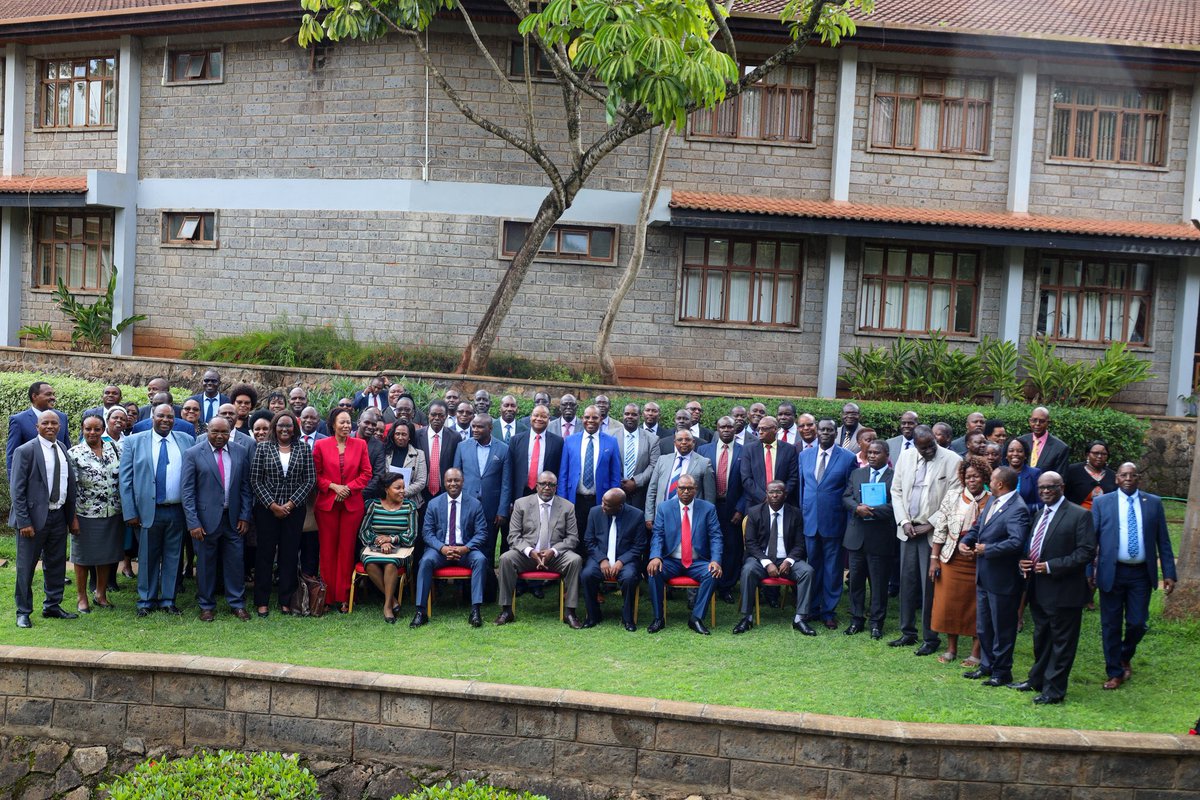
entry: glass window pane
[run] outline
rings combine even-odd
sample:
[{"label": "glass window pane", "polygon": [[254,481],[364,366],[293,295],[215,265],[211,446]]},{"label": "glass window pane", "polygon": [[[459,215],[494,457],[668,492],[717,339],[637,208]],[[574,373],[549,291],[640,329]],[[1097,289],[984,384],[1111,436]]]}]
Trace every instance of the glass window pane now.
[{"label": "glass window pane", "polygon": [[795,325],[796,277],[789,275],[779,275],[776,280],[775,291],[775,322],[779,324]]},{"label": "glass window pane", "polygon": [[1108,297],[1105,315],[1103,334],[1103,341],[1124,341],[1125,309],[1125,299],[1119,295]]},{"label": "glass window pane", "polygon": [[587,255],[588,251],[588,232],[580,231],[564,230],[560,232],[560,252],[564,254],[573,255]]},{"label": "glass window pane", "polygon": [[198,79],[202,77],[205,63],[205,54],[191,54],[189,58],[187,69],[185,76],[188,79]]},{"label": "glass window pane", "polygon": [[701,289],[700,277],[701,273],[699,270],[684,270],[683,275],[682,304],[681,317],[694,319],[699,317]]},{"label": "glass window pane", "polygon": [[1043,285],[1058,285],[1058,260],[1050,258],[1044,258],[1041,263],[1042,265],[1042,281]]},{"label": "glass window pane", "polygon": [[687,237],[685,240],[684,255],[684,262],[691,264],[700,264],[704,263],[705,240],[701,237]]},{"label": "glass window pane", "polygon": [[952,278],[953,274],[954,255],[952,253],[940,252],[934,253],[934,264],[933,277],[936,279],[943,279],[948,280]]},{"label": "glass window pane", "polygon": [[957,274],[959,280],[972,281],[976,280],[976,255],[972,253],[961,253],[958,257],[958,263]]},{"label": "glass window pane", "polygon": [[1043,291],[1040,298],[1038,315],[1036,329],[1038,334],[1043,335],[1049,333],[1053,333],[1053,329],[1057,296],[1054,292]]},{"label": "glass window pane", "polygon": [[1083,296],[1083,304],[1079,322],[1079,337],[1084,340],[1099,342],[1102,328],[1101,307],[1101,297],[1099,293],[1093,292],[1086,292]]},{"label": "glass window pane", "polygon": [[590,251],[589,255],[593,258],[604,260],[611,260],[613,256],[613,231],[605,229],[596,229],[591,232],[590,245]]},{"label": "glass window pane", "polygon": [[750,266],[752,262],[751,258],[752,250],[752,246],[750,242],[744,242],[740,241],[734,243],[733,252],[732,266],[743,267]]},{"label": "glass window pane", "polygon": [[[928,327],[930,331],[935,330],[946,331],[950,329],[950,287],[943,285],[932,285],[929,292],[929,320]],[[910,296],[912,291],[910,287]]]},{"label": "glass window pane", "polygon": [[797,243],[791,242],[783,242],[779,248],[779,270],[793,272],[799,271],[801,246]]},{"label": "glass window pane", "polygon": [[213,80],[219,80],[223,78],[223,54],[219,49],[208,54],[208,77]]},{"label": "glass window pane", "polygon": [[907,251],[896,249],[889,249],[887,253],[887,274],[891,276],[904,276],[906,273],[907,259]]},{"label": "glass window pane", "polygon": [[875,247],[867,247],[864,253],[864,274],[871,275],[877,275],[882,272],[883,258],[883,250]]},{"label": "glass window pane", "polygon": [[1076,338],[1077,332],[1077,321],[1075,316],[1078,299],[1075,292],[1064,292],[1061,296],[1061,302],[1058,320],[1058,337],[1072,339]]},{"label": "glass window pane", "polygon": [[504,227],[505,236],[504,249],[505,253],[516,253],[524,244],[528,229],[528,225],[523,223],[507,222]]},{"label": "glass window pane", "polygon": [[728,322],[748,322],[750,318],[750,297],[751,273],[741,271],[730,273]]},{"label": "glass window pane", "polygon": [[1083,266],[1082,261],[1075,259],[1064,260],[1062,264],[1062,285],[1076,287],[1080,286],[1082,278]]},{"label": "glass window pane", "polygon": [[880,324],[880,316],[882,295],[879,280],[865,280],[860,289],[859,317],[858,324],[860,328],[877,328]]},{"label": "glass window pane", "polygon": [[929,266],[929,254],[924,252],[913,252],[911,256],[911,275],[914,277],[927,277]]},{"label": "glass window pane", "polygon": [[76,287],[84,286],[84,274],[85,252],[83,243],[76,243],[70,244],[70,253],[69,276],[67,281],[69,286]]},{"label": "glass window pane", "polygon": [[729,247],[729,239],[724,239],[713,238],[709,240],[708,259],[708,265],[724,267],[728,265]]},{"label": "glass window pane", "polygon": [[969,334],[973,332],[974,312],[974,292],[972,288],[959,286],[957,290],[954,317],[954,333]]},{"label": "glass window pane", "polygon": [[539,249],[539,252],[546,252],[553,253],[558,252],[558,240],[559,232],[557,228],[552,228],[545,237]]},{"label": "glass window pane", "polygon": [[705,301],[704,318],[708,320],[721,320],[724,307],[724,274],[717,271],[710,271],[705,277]]},{"label": "glass window pane", "polygon": [[1134,264],[1134,273],[1131,288],[1138,291],[1144,291],[1148,290],[1150,281],[1150,265],[1145,262]]},{"label": "glass window pane", "polygon": [[886,284],[885,289],[883,327],[893,329],[898,329],[902,328],[903,312],[903,285],[893,282]]},{"label": "glass window pane", "polygon": [[926,330],[935,327],[927,322],[928,291],[929,287],[923,284],[910,284],[908,288],[907,311],[904,328],[911,330]]},{"label": "glass window pane", "polygon": [[775,265],[776,247],[775,242],[769,241],[760,241],[756,243],[755,265],[760,269],[767,269],[771,268]]}]

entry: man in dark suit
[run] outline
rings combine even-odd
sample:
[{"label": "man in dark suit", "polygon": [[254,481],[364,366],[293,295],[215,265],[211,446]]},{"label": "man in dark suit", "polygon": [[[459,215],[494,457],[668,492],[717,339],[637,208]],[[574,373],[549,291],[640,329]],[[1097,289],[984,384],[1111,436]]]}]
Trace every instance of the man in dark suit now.
[{"label": "man in dark suit", "polygon": [[1069,676],[1076,654],[1083,609],[1091,597],[1085,570],[1095,557],[1096,539],[1091,515],[1084,509],[1063,498],[1063,479],[1057,472],[1043,472],[1038,479],[1038,491],[1043,507],[1034,523],[1027,555],[1019,565],[1027,580],[1027,595],[1034,622],[1033,644],[1034,662],[1027,679],[1012,687],[1022,691],[1037,691],[1034,704],[1058,704],[1065,698]]},{"label": "man in dark suit", "polygon": [[[170,394],[170,383],[166,378],[160,377],[153,377],[147,383],[147,395],[148,399],[152,398],[156,395],[162,393]],[[140,407],[138,421],[149,419],[152,417],[152,410],[157,406],[152,401],[145,405]],[[176,404],[172,400],[172,409],[176,418],[181,416],[181,406]]]},{"label": "man in dark suit", "polygon": [[184,453],[182,471],[182,505],[189,534],[196,543],[197,577],[197,598],[202,622],[214,621],[218,570],[223,574],[225,597],[234,616],[243,621],[249,620],[245,607],[244,574],[244,536],[249,532],[252,507],[252,498],[249,479],[250,449],[230,445],[230,425],[224,418],[217,417],[208,426],[207,437]]},{"label": "man in dark suit", "polygon": [[[866,585],[869,580],[871,591],[869,618],[871,639],[878,640],[882,638],[888,603],[888,589],[895,538],[895,520],[891,493],[894,471],[888,465],[889,455],[887,441],[875,439],[867,447],[868,466],[856,469],[851,473],[842,499],[843,507],[849,514],[843,545],[849,556],[849,589],[851,608],[851,622],[844,632],[848,636],[862,631],[868,619],[865,609]],[[869,505],[863,502],[863,484],[883,485],[883,502]]]},{"label": "man in dark suit", "polygon": [[765,416],[758,421],[758,439],[750,442],[743,449],[740,466],[740,473],[744,505],[748,507],[766,502],[766,484],[772,480],[779,480],[785,483],[787,502],[794,504],[798,498],[798,458],[793,446],[775,441],[778,427],[775,417]]},{"label": "man in dark suit", "polygon": [[656,440],[662,436],[665,432],[661,427],[659,423],[661,410],[659,405],[655,402],[651,401],[644,404],[642,411],[642,422],[644,430]]},{"label": "man in dark suit", "polygon": [[841,546],[847,523],[847,516],[843,507],[843,497],[850,474],[857,468],[857,461],[854,455],[836,444],[836,425],[833,419],[821,419],[817,426],[817,446],[801,452],[798,457],[800,506],[804,516],[804,526],[809,562],[817,575],[817,585],[809,611],[811,618],[820,617],[827,629],[837,629],[835,611],[843,590]]},{"label": "man in dark suit", "polygon": [[993,471],[989,484],[993,498],[984,512],[960,541],[959,550],[962,554],[975,553],[977,575],[977,628],[982,660],[978,668],[963,675],[971,679],[985,678],[983,685],[995,687],[1012,683],[1012,665],[1020,600],[1025,584],[1018,565],[1024,556],[1029,529],[1029,515],[1026,505],[1016,491],[1018,474],[1009,467],[1000,467]]},{"label": "man in dark suit", "polygon": [[470,625],[477,628],[482,625],[481,607],[489,561],[482,551],[488,536],[488,526],[482,507],[477,500],[464,494],[462,472],[451,467],[444,474],[444,491],[435,496],[426,507],[422,531],[425,548],[418,564],[416,586],[416,609],[409,628],[417,628],[429,622],[426,608],[435,569],[447,566],[463,567],[471,570],[470,589],[472,607],[468,619]]},{"label": "man in dark suit", "polygon": [[559,417],[552,420],[549,424],[549,431],[559,436],[565,440],[580,430],[580,422],[576,416],[578,401],[574,395],[568,393],[561,397],[559,403]]},{"label": "man in dark suit", "polygon": [[517,419],[518,406],[515,397],[511,395],[506,395],[501,399],[500,416],[493,421],[493,437],[511,446],[511,442],[520,434],[529,430],[529,421]]},{"label": "man in dark suit", "polygon": [[693,476],[685,474],[679,478],[676,497],[663,502],[656,514],[650,541],[650,559],[647,565],[654,619],[648,629],[651,634],[661,631],[666,625],[663,611],[666,582],[673,577],[687,576],[700,584],[688,627],[703,636],[711,633],[701,620],[720,576],[723,539],[715,508],[711,503],[696,498],[696,482]]},{"label": "man in dark suit", "polygon": [[[194,436],[196,429],[194,425],[182,417],[181,413],[176,415],[173,429]],[[154,395],[151,399],[152,406],[167,404],[174,408],[173,397],[168,391]],[[130,433],[138,433],[153,429],[153,419],[147,418],[136,422]]]},{"label": "man in dark suit", "polygon": [[967,439],[974,433],[983,433],[986,420],[985,415],[979,412],[971,412],[966,419],[966,430],[964,435],[952,440],[948,449],[957,454],[961,457],[967,455]]},{"label": "man in dark suit", "polygon": [[121,388],[113,383],[105,387],[102,393],[102,404],[98,406],[86,409],[81,416],[81,419],[93,414],[99,416],[103,419],[107,420],[106,414],[110,408],[120,405],[123,395]]},{"label": "man in dark suit", "polygon": [[715,494],[714,502],[724,537],[723,559],[722,564],[723,575],[718,585],[718,595],[724,603],[734,603],[733,590],[743,563],[743,540],[741,522],[746,507],[743,503],[740,476],[740,460],[743,448],[735,442],[736,424],[731,416],[722,416],[717,423],[716,440],[697,448],[697,453],[709,460],[714,474]]},{"label": "man in dark suit", "polygon": [[893,466],[897,464],[904,451],[911,449],[916,446],[915,437],[916,428],[919,423],[918,413],[910,410],[902,413],[899,418],[898,426],[900,433],[887,441]]},{"label": "man in dark suit", "polygon": [[846,403],[842,410],[842,423],[837,429],[835,440],[842,448],[858,455],[860,449],[856,439],[860,427],[861,409],[856,403]]},{"label": "man in dark suit", "polygon": [[319,432],[319,415],[315,408],[311,406],[305,406],[298,416],[300,428],[297,438],[309,445],[310,449],[317,441],[326,438],[326,434]]},{"label": "man in dark suit", "polygon": [[1070,448],[1061,440],[1049,432],[1051,423],[1048,408],[1038,407],[1031,412],[1029,420],[1030,432],[1019,437],[1026,445],[1029,454],[1028,465],[1044,471],[1053,471],[1063,475],[1070,463]]},{"label": "man in dark suit", "polygon": [[427,502],[443,490],[444,473],[453,467],[454,459],[461,437],[455,432],[446,427],[448,412],[446,404],[440,400],[435,400],[430,403],[427,414],[429,422],[428,426],[417,431],[414,444],[425,453],[429,477],[423,494]]},{"label": "man in dark suit", "polygon": [[78,533],[76,510],[76,475],[66,447],[59,439],[61,419],[58,412],[48,408],[38,415],[36,436],[13,451],[9,475],[11,506],[8,524],[17,530],[15,607],[17,627],[32,628],[32,582],[35,566],[40,559],[43,564],[44,588],[43,616],[47,618],[74,619],[78,614],[62,610],[60,604],[64,594],[67,532]]},{"label": "man in dark suit", "polygon": [[601,430],[599,408],[590,404],[584,411],[581,430],[564,439],[562,455],[558,476],[557,494],[574,504],[578,529],[585,529],[588,514],[597,503],[597,499],[610,489],[619,487],[622,475],[619,446],[616,440]]},{"label": "man in dark suit", "polygon": [[495,581],[493,571],[496,564],[496,545],[498,529],[505,529],[512,508],[509,452],[506,444],[492,438],[492,420],[487,414],[474,416],[471,426],[473,439],[459,443],[454,458],[454,467],[462,472],[464,480],[463,493],[479,501],[488,524],[488,533],[482,549],[488,560],[489,569],[485,591],[485,601],[490,602],[494,599]]},{"label": "man in dark suit", "polygon": [[220,374],[215,370],[207,370],[202,377],[202,391],[187,399],[193,399],[201,404],[201,420],[206,424],[218,415],[219,407],[224,404],[231,402],[230,398],[220,391]]},{"label": "man in dark suit", "polygon": [[387,406],[387,378],[382,375],[376,375],[369,382],[365,389],[356,391],[352,400],[352,406],[355,412],[360,412],[368,408],[374,408],[382,415],[383,411]]},{"label": "man in dark suit", "polygon": [[807,554],[801,512],[798,507],[786,503],[786,485],[778,480],[768,483],[765,503],[754,506],[746,512],[745,560],[741,570],[741,618],[732,630],[735,635],[743,633],[753,628],[754,596],[758,586],[765,577],[779,577],[790,578],[796,582],[796,602],[793,629],[805,635],[815,636],[816,632],[805,619],[813,591],[813,569],[806,561]]},{"label": "man in dark suit", "polygon": [[1131,661],[1147,629],[1151,593],[1158,585],[1158,569],[1161,562],[1164,595],[1172,592],[1177,580],[1175,561],[1168,533],[1163,506],[1160,497],[1139,490],[1140,477],[1136,465],[1126,462],[1119,467],[1116,478],[1119,490],[1101,495],[1093,501],[1092,514],[1098,538],[1098,551],[1094,581],[1100,592],[1101,628],[1107,680],[1103,686],[1109,690],[1117,689],[1132,676]]},{"label": "man in dark suit", "polygon": [[710,442],[715,438],[715,432],[701,424],[703,413],[701,404],[697,401],[693,400],[688,402],[684,408],[689,413],[691,420],[691,424],[689,428],[696,439],[698,445]]},{"label": "man in dark suit", "polygon": [[548,408],[540,405],[534,407],[529,418],[529,430],[519,434],[509,444],[512,494],[514,500],[533,494],[536,490],[537,476],[546,470],[556,474],[561,465],[563,440],[547,430],[550,421]]},{"label": "man in dark suit", "polygon": [[623,598],[622,619],[625,630],[635,632],[634,603],[640,578],[641,564],[648,545],[648,535],[643,523],[642,510],[630,505],[622,489],[614,488],[606,492],[601,499],[601,505],[590,512],[584,538],[588,557],[580,577],[588,614],[582,626],[589,629],[600,623],[603,617],[597,598],[602,582],[615,581],[619,584]]},{"label": "man in dark suit", "polygon": [[613,434],[620,446],[620,459],[622,466],[622,476],[621,487],[625,495],[625,502],[639,509],[645,509],[646,488],[651,478],[656,462],[658,451],[656,438],[640,425],[640,410],[636,404],[631,403],[624,406],[621,423],[621,428]]},{"label": "man in dark suit", "polygon": [[[51,385],[43,381],[37,381],[30,385],[27,394],[31,407],[9,416],[8,435],[6,446],[6,469],[11,475],[13,454],[17,448],[39,436],[39,420],[41,413],[47,410],[53,410],[56,402],[55,391]],[[57,438],[68,449],[71,445],[68,429],[68,421],[65,413],[54,411],[59,419],[59,426],[56,434]]]},{"label": "man in dark suit", "polygon": [[[692,432],[691,414],[684,407],[676,411],[674,419],[674,428],[669,431],[660,431],[658,450],[659,456],[671,453],[675,442],[675,434],[680,430],[686,430]],[[696,446],[704,443],[708,440],[701,441],[693,432],[692,437]]]}]

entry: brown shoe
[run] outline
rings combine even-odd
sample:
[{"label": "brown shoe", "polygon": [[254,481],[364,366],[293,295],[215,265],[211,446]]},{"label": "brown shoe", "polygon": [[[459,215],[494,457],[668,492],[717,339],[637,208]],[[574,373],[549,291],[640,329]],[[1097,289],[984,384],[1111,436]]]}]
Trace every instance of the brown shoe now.
[{"label": "brown shoe", "polygon": [[199,617],[200,621],[205,622],[210,622],[214,621],[215,616],[214,611],[210,610],[202,610]]},{"label": "brown shoe", "polygon": [[564,617],[564,623],[575,630],[581,629],[584,626],[573,612],[568,611]]},{"label": "brown shoe", "polygon": [[247,621],[250,619],[249,615],[244,608],[237,608],[232,610],[232,615],[239,619],[243,621]]},{"label": "brown shoe", "polygon": [[1124,681],[1128,681],[1131,679],[1132,675],[1131,665],[1130,662],[1120,662],[1123,669],[1123,673],[1122,677]]},{"label": "brown shoe", "polygon": [[1119,688],[1124,681],[1123,677],[1119,676],[1109,678],[1103,685],[1103,689],[1108,690],[1115,690]]},{"label": "brown shoe", "polygon": [[495,620],[495,625],[503,625],[511,623],[515,621],[515,615],[510,611],[505,610],[500,613]]}]

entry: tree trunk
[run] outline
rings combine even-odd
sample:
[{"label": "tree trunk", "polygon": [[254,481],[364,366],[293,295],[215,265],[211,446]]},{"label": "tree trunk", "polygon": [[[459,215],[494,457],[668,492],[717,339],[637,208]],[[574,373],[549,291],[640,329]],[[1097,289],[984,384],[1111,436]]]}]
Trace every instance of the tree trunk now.
[{"label": "tree trunk", "polygon": [[1192,619],[1200,617],[1200,417],[1198,417],[1192,468],[1184,527],[1179,551],[1176,555],[1178,583],[1174,591],[1165,598],[1164,616],[1173,619]]},{"label": "tree trunk", "polygon": [[618,376],[609,348],[612,330],[623,300],[636,281],[645,258],[646,236],[650,215],[659,193],[665,155],[673,133],[673,125],[664,125],[653,150],[641,199],[632,248],[628,263],[608,306],[600,324],[595,351],[600,371],[602,383],[612,385],[618,384]]}]

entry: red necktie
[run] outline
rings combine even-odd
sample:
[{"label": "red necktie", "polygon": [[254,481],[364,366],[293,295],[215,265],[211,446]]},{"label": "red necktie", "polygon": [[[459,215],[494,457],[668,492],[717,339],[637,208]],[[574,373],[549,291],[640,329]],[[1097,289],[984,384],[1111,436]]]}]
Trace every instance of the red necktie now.
[{"label": "red necktie", "polygon": [[685,568],[690,568],[693,562],[692,533],[688,506],[681,506],[682,516],[681,557],[681,562]]},{"label": "red necktie", "polygon": [[782,432],[782,440],[783,444],[788,442],[787,436],[788,436],[786,429]]},{"label": "red necktie", "polygon": [[572,426],[571,422],[563,421],[562,425],[563,431],[563,437],[564,439],[570,436],[572,432]]},{"label": "red necktie", "polygon": [[225,505],[228,506],[228,491],[226,487],[226,475],[225,468],[222,457],[222,448],[215,448],[215,454],[216,462],[223,490],[225,494]]},{"label": "red necktie", "polygon": [[533,449],[530,458],[528,473],[527,485],[530,490],[536,489],[536,483],[538,475],[538,466],[540,458],[540,445],[541,433],[535,436]]},{"label": "red necktie", "polygon": [[431,495],[437,495],[440,490],[440,433],[433,433],[430,442],[430,475],[428,481],[428,487]]},{"label": "red necktie", "polygon": [[769,483],[774,480],[773,469],[773,460],[771,452],[772,444],[764,444],[765,460],[765,469],[766,483]]},{"label": "red necktie", "polygon": [[728,478],[727,474],[728,470],[729,450],[728,445],[722,445],[722,451],[718,463],[716,481],[718,497],[724,497],[726,494]]}]

